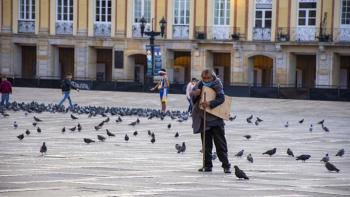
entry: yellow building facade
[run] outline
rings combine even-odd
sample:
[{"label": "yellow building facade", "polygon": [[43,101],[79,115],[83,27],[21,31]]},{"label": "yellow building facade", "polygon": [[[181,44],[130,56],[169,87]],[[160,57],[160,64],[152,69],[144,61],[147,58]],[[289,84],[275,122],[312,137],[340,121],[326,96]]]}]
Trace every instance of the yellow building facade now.
[{"label": "yellow building facade", "polygon": [[156,37],[156,45],[160,45],[161,53],[162,67],[167,69],[171,83],[185,84],[192,77],[198,77],[203,69],[208,68],[214,69],[226,85],[286,86],[309,87],[350,87],[350,0],[0,0],[0,72],[7,75],[25,78],[48,78],[59,79],[67,73],[74,73],[75,79],[84,79],[114,81],[134,81],[144,83],[147,68],[146,45],[150,44],[147,36],[141,37],[140,19],[145,18],[145,32],[153,29],[160,31],[159,21],[164,17],[167,22],[164,37]]}]

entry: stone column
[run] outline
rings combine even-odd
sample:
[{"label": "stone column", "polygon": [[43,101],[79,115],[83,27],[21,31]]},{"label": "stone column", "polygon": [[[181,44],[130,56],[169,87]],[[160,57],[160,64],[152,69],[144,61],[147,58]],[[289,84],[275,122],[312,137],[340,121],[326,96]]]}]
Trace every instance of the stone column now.
[{"label": "stone column", "polygon": [[41,77],[44,78],[50,76],[51,76],[52,70],[51,66],[50,68],[49,57],[49,53],[50,49],[49,44],[47,39],[39,39],[37,43],[37,71],[36,73],[37,77]]},{"label": "stone column", "polygon": [[334,54],[332,52],[328,52],[321,49],[317,54],[316,71],[316,80],[315,85],[320,87],[321,88],[329,88],[326,86],[328,86],[332,85],[331,80],[331,76],[333,64],[333,58]]},{"label": "stone column", "polygon": [[87,74],[88,58],[89,60],[88,51],[88,47],[86,43],[82,41],[81,42],[77,42],[77,44],[75,47],[74,56],[75,61],[74,68],[75,71],[74,76],[78,78],[84,78],[88,76]]},{"label": "stone column", "polygon": [[[168,76],[170,83],[173,83],[174,77],[174,51],[170,50],[166,50],[166,53],[162,53],[164,54],[162,58],[163,60],[164,58],[165,62],[163,64],[167,65],[165,66],[168,74]],[[165,56],[167,57],[164,57]]]},{"label": "stone column", "polygon": [[274,75],[274,80],[276,85],[287,86],[285,85],[289,84],[288,79],[287,54],[283,52],[278,52],[276,56],[275,62]]},{"label": "stone column", "polygon": [[206,67],[205,65],[206,51],[205,49],[201,48],[202,49],[197,48],[196,49],[192,49],[191,54],[193,54],[191,57],[191,76],[200,79],[201,73]]},{"label": "stone column", "polygon": [[231,82],[237,84],[246,82],[244,80],[244,76],[243,57],[243,53],[241,47],[235,44],[234,45],[234,49],[232,54],[231,67]]},{"label": "stone column", "polygon": [[8,75],[12,74],[15,72],[11,69],[13,68],[12,55],[12,46],[11,39],[2,37],[0,40],[0,73]]}]

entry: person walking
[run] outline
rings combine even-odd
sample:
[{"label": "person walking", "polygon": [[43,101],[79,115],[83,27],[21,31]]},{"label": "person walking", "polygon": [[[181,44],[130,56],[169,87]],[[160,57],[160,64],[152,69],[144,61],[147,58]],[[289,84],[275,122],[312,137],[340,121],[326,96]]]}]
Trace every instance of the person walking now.
[{"label": "person walking", "polygon": [[188,112],[188,113],[192,113],[193,104],[190,93],[191,93],[197,82],[197,79],[196,78],[192,78],[192,80],[187,84],[186,91],[186,97],[189,103]]},{"label": "person walking", "polygon": [[5,106],[9,105],[10,94],[12,94],[12,85],[10,81],[8,81],[6,76],[4,74],[1,78],[2,82],[1,80],[0,86],[1,100],[0,106],[1,104],[1,106]]},{"label": "person walking", "polygon": [[79,89],[75,87],[72,83],[72,74],[69,73],[69,75],[68,73],[63,81],[62,79],[61,86],[62,93],[64,96],[60,103],[59,102],[59,107],[61,107],[66,99],[68,99],[71,110],[73,107],[73,105],[70,96],[70,90],[73,89],[74,89],[79,92]]},{"label": "person walking", "polygon": [[[205,153],[204,158],[203,167],[198,170],[204,172],[211,172],[213,167],[212,160],[212,156],[213,140],[215,145],[217,154],[219,159],[222,163],[222,167],[225,173],[229,174],[231,171],[230,169],[231,165],[228,159],[228,150],[225,135],[224,120],[221,118],[206,112],[206,124],[205,133],[203,127],[204,115],[204,111],[199,107],[206,108],[210,108],[212,109],[224,103],[225,99],[224,93],[223,86],[219,78],[216,77],[215,72],[207,69],[202,72],[201,76],[202,80],[198,82],[191,93],[191,96],[193,96],[193,102],[194,104],[192,114],[192,126],[194,134],[201,133],[201,138],[204,148]],[[205,101],[201,102],[201,98],[202,88],[205,86],[214,90],[216,94],[215,99],[211,101]]]},{"label": "person walking", "polygon": [[169,82],[166,71],[165,69],[162,69],[158,72],[161,77],[161,80],[157,83],[155,87],[154,87],[149,90],[153,91],[157,89],[159,89],[160,99],[161,104],[162,108],[161,110],[163,114],[164,113],[166,112],[168,96],[169,86]]}]

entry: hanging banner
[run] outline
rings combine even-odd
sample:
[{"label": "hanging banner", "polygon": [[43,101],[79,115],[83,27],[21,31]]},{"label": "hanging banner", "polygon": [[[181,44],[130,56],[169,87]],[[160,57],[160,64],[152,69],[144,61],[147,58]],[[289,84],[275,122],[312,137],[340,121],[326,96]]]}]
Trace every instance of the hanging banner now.
[{"label": "hanging banner", "polygon": [[161,56],[162,56],[160,46],[158,45],[154,45],[154,73],[152,73],[152,66],[153,68],[152,61],[152,56],[151,47],[150,45],[146,45],[146,49],[147,63],[147,75],[150,76],[157,76],[158,74],[158,73],[162,67],[162,63]]}]

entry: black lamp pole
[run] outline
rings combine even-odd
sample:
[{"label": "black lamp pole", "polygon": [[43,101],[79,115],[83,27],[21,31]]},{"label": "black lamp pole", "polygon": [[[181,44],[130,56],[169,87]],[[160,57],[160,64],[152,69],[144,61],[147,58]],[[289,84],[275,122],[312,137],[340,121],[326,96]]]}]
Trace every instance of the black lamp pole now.
[{"label": "black lamp pole", "polygon": [[152,65],[152,72],[150,76],[147,76],[148,79],[149,77],[148,85],[150,85],[153,81],[152,79],[154,75],[155,66],[154,53],[154,45],[155,37],[161,35],[163,38],[164,36],[166,24],[167,23],[164,17],[159,21],[161,31],[159,32],[154,31],[153,22],[153,18],[152,20],[152,24],[151,31],[144,31],[146,22],[147,22],[143,16],[140,21],[142,23],[140,24],[141,34],[142,38],[144,34],[148,36],[149,36],[150,42],[151,51]]}]

